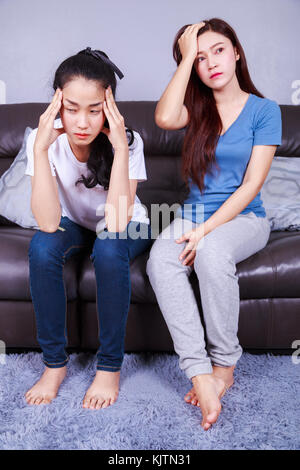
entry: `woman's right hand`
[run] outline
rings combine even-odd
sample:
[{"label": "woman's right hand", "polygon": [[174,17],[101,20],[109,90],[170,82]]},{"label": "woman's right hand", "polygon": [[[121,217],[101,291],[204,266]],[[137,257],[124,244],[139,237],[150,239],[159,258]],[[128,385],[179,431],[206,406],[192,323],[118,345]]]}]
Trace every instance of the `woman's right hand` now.
[{"label": "woman's right hand", "polygon": [[206,24],[203,22],[199,22],[201,23],[194,24],[187,27],[184,32],[179,38],[178,43],[182,57],[182,60],[189,58],[193,60],[196,58],[198,49],[197,46],[197,37],[198,31]]},{"label": "woman's right hand", "polygon": [[59,135],[65,133],[64,128],[54,129],[54,121],[62,105],[62,92],[58,87],[55,93],[51,102],[44,113],[40,116],[38,129],[34,145],[34,147],[40,151],[47,151],[52,143],[57,139]]}]

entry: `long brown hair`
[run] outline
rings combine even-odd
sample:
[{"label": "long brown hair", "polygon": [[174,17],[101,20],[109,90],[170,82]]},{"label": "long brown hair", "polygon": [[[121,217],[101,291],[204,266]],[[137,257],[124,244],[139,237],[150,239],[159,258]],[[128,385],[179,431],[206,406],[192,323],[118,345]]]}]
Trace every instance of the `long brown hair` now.
[{"label": "long brown hair", "polygon": [[[194,66],[193,65],[185,96],[184,103],[188,110],[190,120],[185,135],[182,152],[182,177],[187,184],[189,176],[197,184],[202,194],[204,189],[204,177],[207,172],[211,172],[214,166],[218,166],[215,157],[215,152],[219,136],[222,129],[222,124],[220,116],[218,112],[212,89],[205,85],[198,76]],[[251,93],[263,98],[263,96],[255,87],[250,77],[244,52],[235,32],[229,24],[218,18],[213,18],[209,20],[204,20],[205,24],[198,32],[197,37],[207,31],[211,31],[219,33],[228,38],[236,49],[240,57],[236,64],[236,75],[241,89],[247,93]],[[177,64],[180,64],[182,57],[178,43],[180,37],[189,25],[184,25],[177,33],[173,45],[173,56]]]}]

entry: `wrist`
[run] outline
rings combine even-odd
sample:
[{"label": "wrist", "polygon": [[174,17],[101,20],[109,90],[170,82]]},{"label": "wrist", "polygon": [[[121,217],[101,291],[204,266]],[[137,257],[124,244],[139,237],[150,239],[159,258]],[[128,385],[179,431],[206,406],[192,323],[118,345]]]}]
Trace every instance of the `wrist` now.
[{"label": "wrist", "polygon": [[182,56],[182,60],[180,64],[184,64],[182,65],[187,66],[192,67],[194,63],[196,56],[195,54],[190,54],[183,57]]},{"label": "wrist", "polygon": [[34,154],[38,154],[48,152],[48,147],[46,147],[46,148],[38,144],[34,144],[33,150],[34,152]]},{"label": "wrist", "polygon": [[128,145],[126,142],[126,145],[122,145],[115,147],[114,148],[114,152],[120,154],[129,155],[129,152]]},{"label": "wrist", "polygon": [[211,232],[214,228],[212,223],[208,218],[203,224],[204,235],[206,235]]}]

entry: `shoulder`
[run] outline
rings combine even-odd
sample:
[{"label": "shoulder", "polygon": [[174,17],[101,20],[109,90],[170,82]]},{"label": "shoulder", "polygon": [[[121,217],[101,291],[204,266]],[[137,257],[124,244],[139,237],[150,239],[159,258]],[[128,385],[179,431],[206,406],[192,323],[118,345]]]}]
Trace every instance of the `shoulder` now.
[{"label": "shoulder", "polygon": [[280,107],[277,103],[276,101],[266,98],[262,98],[255,95],[251,95],[253,96],[255,122],[257,123],[264,119],[269,118],[281,119],[281,111]]}]

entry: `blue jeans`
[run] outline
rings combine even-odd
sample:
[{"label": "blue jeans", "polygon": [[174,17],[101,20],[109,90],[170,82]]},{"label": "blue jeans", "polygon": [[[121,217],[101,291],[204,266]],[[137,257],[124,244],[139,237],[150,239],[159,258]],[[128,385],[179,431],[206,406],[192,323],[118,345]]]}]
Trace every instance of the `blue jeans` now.
[{"label": "blue jeans", "polygon": [[[68,258],[84,250],[88,250],[95,269],[97,288],[96,292],[100,347],[97,352],[97,370],[104,370],[114,372],[120,370],[124,354],[124,342],[127,317],[131,296],[130,261],[143,252],[151,245],[151,225],[130,221],[124,232],[117,233],[104,231],[110,237],[102,238],[94,232],[71,221],[67,216],[61,218],[60,227],[64,229],[52,233],[37,231],[31,240],[28,254],[30,271],[30,289],[36,318],[37,334],[37,339],[43,352],[43,361],[48,368],[57,368],[65,366],[69,359],[65,351],[67,343],[66,315],[67,301],[63,276],[63,266]],[[143,229],[147,235],[139,238],[128,236],[128,229],[134,229],[138,232]]]}]

